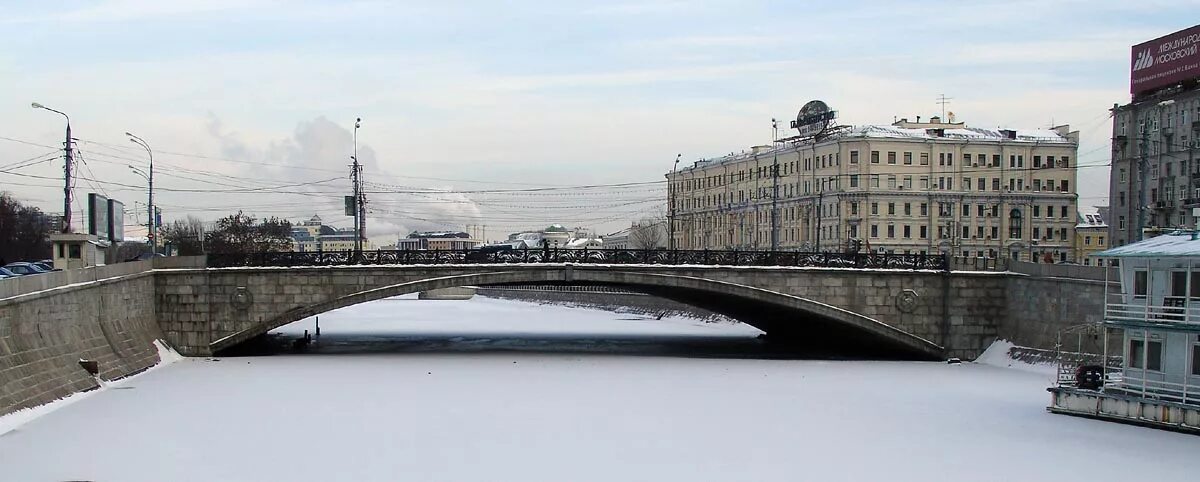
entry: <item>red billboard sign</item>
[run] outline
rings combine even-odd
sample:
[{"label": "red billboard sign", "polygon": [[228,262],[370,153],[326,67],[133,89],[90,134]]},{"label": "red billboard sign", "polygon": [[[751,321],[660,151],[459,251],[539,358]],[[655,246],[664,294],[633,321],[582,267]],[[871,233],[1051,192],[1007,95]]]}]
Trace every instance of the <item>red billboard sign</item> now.
[{"label": "red billboard sign", "polygon": [[1191,28],[1167,35],[1132,47],[1131,60],[1131,94],[1136,94],[1195,78],[1200,78],[1200,24]]}]

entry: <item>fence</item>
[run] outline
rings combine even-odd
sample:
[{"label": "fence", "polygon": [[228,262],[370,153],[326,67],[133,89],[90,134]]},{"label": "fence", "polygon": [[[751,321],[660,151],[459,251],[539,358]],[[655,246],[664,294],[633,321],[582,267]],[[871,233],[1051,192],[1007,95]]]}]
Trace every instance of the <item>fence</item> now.
[{"label": "fence", "polygon": [[351,251],[331,252],[289,252],[208,254],[208,267],[325,266],[352,265],[498,264],[511,263],[548,263],[688,265],[765,266],[782,266],[874,269],[950,270],[947,258],[941,255],[911,254],[833,253],[780,251],[697,250],[569,249],[556,248],[492,250],[487,248],[460,250],[381,250],[355,253]]},{"label": "fence", "polygon": [[148,260],[72,269],[0,279],[0,299],[11,297],[73,284],[131,275],[153,269],[186,268],[204,267],[203,257],[169,257]]}]

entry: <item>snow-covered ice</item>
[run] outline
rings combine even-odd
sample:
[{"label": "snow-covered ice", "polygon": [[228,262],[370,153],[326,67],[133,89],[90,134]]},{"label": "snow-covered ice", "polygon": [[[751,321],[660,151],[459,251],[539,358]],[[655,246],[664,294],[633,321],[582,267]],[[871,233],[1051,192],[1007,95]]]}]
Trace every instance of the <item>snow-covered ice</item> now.
[{"label": "snow-covered ice", "polygon": [[[1192,480],[1200,437],[1047,413],[1046,375],[985,365],[906,362],[822,361],[596,355],[581,352],[409,351],[322,354],[183,360],[127,380],[120,388],[101,391],[0,436],[0,480],[431,480],[546,481],[675,480],[686,481],[779,480]],[[642,334],[665,337],[751,339],[758,333],[740,325],[710,324],[683,319],[661,320],[575,308],[476,298],[469,301],[377,301],[321,316],[323,336],[385,336],[384,332],[481,339],[519,338],[519,334],[606,339]],[[312,327],[309,320],[287,328],[290,333]]]}]

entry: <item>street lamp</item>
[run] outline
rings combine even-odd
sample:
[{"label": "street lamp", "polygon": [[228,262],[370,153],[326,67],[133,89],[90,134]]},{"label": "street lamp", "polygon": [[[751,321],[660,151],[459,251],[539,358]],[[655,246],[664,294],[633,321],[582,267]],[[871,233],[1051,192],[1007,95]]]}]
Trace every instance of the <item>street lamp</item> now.
[{"label": "street lamp", "polygon": [[676,183],[675,177],[678,164],[680,163],[681,154],[677,154],[670,177],[668,186],[670,195],[669,226],[669,250],[676,250],[675,235],[675,215],[676,209],[675,205]]},{"label": "street lamp", "polygon": [[146,178],[148,185],[148,232],[147,239],[151,249],[151,253],[157,253],[157,229],[155,217],[153,190],[153,155],[152,150],[146,141],[131,133],[127,132],[125,133],[130,139],[130,141],[144,148],[149,156],[149,167],[148,174],[140,172],[136,167],[128,166],[133,170]]},{"label": "street lamp", "polygon": [[65,113],[45,106],[37,102],[32,102],[31,107],[35,109],[41,109],[57,113],[63,116],[67,120],[64,148],[65,148],[64,179],[64,203],[62,232],[67,233],[71,232],[71,205],[72,201],[71,174],[73,159],[71,141],[72,141],[71,128],[69,116]]}]

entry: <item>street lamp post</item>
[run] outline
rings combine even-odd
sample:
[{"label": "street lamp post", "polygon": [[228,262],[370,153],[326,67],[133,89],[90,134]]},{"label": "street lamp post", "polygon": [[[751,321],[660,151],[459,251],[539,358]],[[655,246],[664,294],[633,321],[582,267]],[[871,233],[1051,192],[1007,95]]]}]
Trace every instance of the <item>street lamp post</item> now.
[{"label": "street lamp post", "polygon": [[675,198],[677,188],[676,183],[676,171],[682,154],[677,154],[668,184],[670,208],[669,211],[669,250],[676,250],[675,233],[675,215],[676,211]]},{"label": "street lamp post", "polygon": [[[157,253],[157,228],[155,216],[153,189],[153,155],[152,150],[146,141],[139,137],[128,132],[124,133],[130,138],[130,141],[144,148],[147,152],[149,159],[149,167],[148,174],[144,174],[148,183],[148,221],[147,225],[148,229],[147,238],[148,243],[151,249],[151,253]],[[137,172],[136,168],[133,169]]]},{"label": "street lamp post", "polygon": [[63,116],[67,120],[64,148],[64,202],[63,221],[61,229],[63,233],[67,233],[71,232],[71,220],[72,214],[71,210],[72,196],[72,166],[73,160],[71,127],[69,116],[63,112],[47,107],[37,102],[32,102],[31,107],[35,109],[41,109],[57,113]]}]

